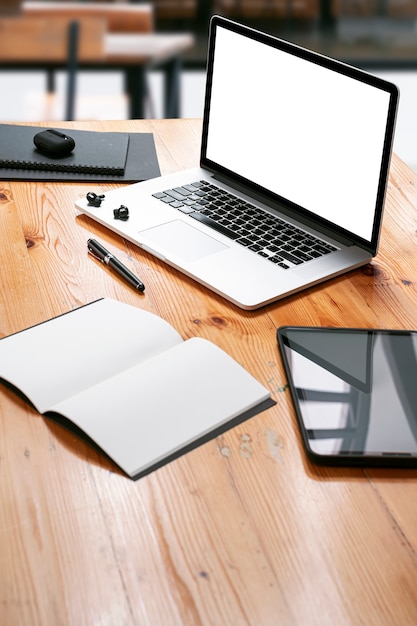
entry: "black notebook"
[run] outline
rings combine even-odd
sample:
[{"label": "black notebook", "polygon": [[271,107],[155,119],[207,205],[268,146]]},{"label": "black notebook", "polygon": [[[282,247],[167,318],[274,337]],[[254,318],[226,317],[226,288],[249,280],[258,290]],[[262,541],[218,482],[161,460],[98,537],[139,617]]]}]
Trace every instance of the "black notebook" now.
[{"label": "black notebook", "polygon": [[[107,173],[99,173],[95,171],[84,172],[52,170],[27,169],[7,167],[0,167],[0,180],[14,181],[61,182],[78,182],[107,183],[111,182],[122,183],[131,183],[146,180],[160,176],[160,171],[153,134],[140,132],[129,133],[129,142],[125,170],[123,174]],[[73,135],[73,129],[65,129],[68,135]]]},{"label": "black notebook", "polygon": [[53,158],[42,153],[35,146],[33,140],[35,135],[45,129],[40,127],[0,124],[0,168],[14,169],[69,172],[123,175],[125,170],[129,141],[129,133],[68,130],[68,134],[75,140],[75,147],[70,155],[58,158]]}]

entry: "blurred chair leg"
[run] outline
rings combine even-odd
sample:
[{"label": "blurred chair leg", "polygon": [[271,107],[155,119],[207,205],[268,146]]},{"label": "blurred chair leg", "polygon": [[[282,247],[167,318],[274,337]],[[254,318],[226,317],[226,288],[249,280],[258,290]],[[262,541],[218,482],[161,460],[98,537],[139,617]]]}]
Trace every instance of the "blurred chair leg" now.
[{"label": "blurred chair leg", "polygon": [[54,70],[48,68],[47,73],[47,92],[52,95],[55,91],[55,86],[56,88],[55,81],[55,74]]},{"label": "blurred chair leg", "polygon": [[68,73],[67,86],[66,109],[65,119],[68,121],[73,121],[75,114],[76,79],[79,35],[79,23],[75,21],[70,23],[68,35]]},{"label": "blurred chair leg", "polygon": [[125,75],[126,85],[126,90],[129,96],[129,119],[141,119],[145,118],[145,101],[148,90],[146,70],[143,66],[138,66],[128,69]]},{"label": "blurred chair leg", "polygon": [[180,58],[178,56],[165,64],[164,68],[165,83],[164,96],[164,114],[166,119],[179,118],[180,116],[180,105],[181,75],[182,63]]}]

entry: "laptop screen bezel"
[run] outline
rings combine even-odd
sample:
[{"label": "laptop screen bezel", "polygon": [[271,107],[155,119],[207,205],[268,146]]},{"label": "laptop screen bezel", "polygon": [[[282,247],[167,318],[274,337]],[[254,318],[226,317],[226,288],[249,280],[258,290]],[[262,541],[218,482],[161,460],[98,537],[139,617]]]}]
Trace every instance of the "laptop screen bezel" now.
[{"label": "laptop screen bezel", "polygon": [[[206,73],[206,83],[201,150],[200,157],[200,166],[232,185],[236,185],[248,194],[263,202],[272,208],[276,208],[309,225],[319,225],[336,238],[357,245],[375,255],[378,248],[392,150],[399,95],[398,86],[362,70],[312,51],[215,14],[210,20],[209,39]],[[283,51],[383,90],[389,94],[389,104],[378,186],[371,240],[367,240],[334,224],[281,196],[270,191],[211,160],[207,156],[207,148],[210,117],[210,106],[216,35],[218,27],[227,29]]]}]

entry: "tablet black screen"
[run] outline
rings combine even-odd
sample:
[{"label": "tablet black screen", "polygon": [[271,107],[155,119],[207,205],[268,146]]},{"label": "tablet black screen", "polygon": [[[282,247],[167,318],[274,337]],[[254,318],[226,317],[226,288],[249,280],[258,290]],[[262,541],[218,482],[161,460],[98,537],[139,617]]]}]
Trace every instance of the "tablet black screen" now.
[{"label": "tablet black screen", "polygon": [[389,331],[385,330],[282,327],[276,332],[305,446],[310,458],[318,463],[395,466],[417,466],[417,333],[413,331]]}]

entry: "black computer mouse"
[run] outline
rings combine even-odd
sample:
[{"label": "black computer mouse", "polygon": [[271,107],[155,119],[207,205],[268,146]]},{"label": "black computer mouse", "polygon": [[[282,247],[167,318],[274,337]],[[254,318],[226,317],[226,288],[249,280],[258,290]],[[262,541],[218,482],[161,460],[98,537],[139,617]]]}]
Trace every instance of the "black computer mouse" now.
[{"label": "black computer mouse", "polygon": [[58,130],[52,129],[48,129],[40,132],[35,135],[33,141],[38,150],[44,154],[52,158],[55,158],[67,156],[72,152],[75,147],[75,142],[73,138]]}]

